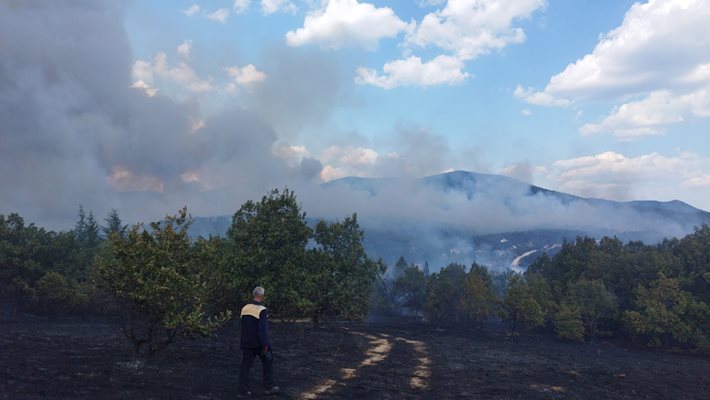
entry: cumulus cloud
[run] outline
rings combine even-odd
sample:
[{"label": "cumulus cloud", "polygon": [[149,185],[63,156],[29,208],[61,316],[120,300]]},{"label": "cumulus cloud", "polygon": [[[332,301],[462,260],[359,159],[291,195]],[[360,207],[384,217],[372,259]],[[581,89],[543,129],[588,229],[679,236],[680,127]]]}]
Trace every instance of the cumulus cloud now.
[{"label": "cumulus cloud", "polygon": [[252,64],[241,67],[236,66],[226,67],[224,69],[233,81],[228,84],[226,90],[229,92],[234,92],[237,88],[237,86],[241,86],[251,88],[255,85],[266,80],[267,76],[264,72],[259,70]]},{"label": "cumulus cloud", "polygon": [[608,132],[622,140],[627,140],[650,135],[663,134],[667,126],[689,120],[695,117],[710,117],[710,83],[707,87],[687,94],[678,95],[666,90],[652,92],[643,99],[626,103],[613,109],[610,114],[597,123],[587,123],[579,131],[584,135]]},{"label": "cumulus cloud", "polygon": [[450,52],[462,60],[468,60],[495,49],[500,49],[512,43],[522,43],[525,39],[525,35],[522,29],[513,27],[513,23],[517,20],[527,18],[535,11],[543,7],[545,2],[541,0],[449,0],[444,8],[428,14],[424,17],[417,27],[407,38],[407,45],[423,48],[430,46],[434,46]]},{"label": "cumulus cloud", "polygon": [[[146,82],[152,85],[157,77],[176,83],[194,92],[199,93],[210,91],[215,89],[211,78],[203,79],[193,70],[191,66],[184,61],[180,61],[174,66],[169,65],[166,53],[158,52],[152,61],[137,60],[133,66],[133,75],[136,80]],[[189,45],[186,50],[189,52]],[[177,50],[180,51],[180,46]]]},{"label": "cumulus cloud", "polygon": [[192,42],[191,40],[186,40],[177,47],[177,52],[182,58],[186,59],[190,58]]},{"label": "cumulus cloud", "polygon": [[556,161],[551,165],[549,177],[551,184],[560,190],[584,196],[607,198],[617,200],[629,200],[641,198],[674,200],[680,194],[690,194],[683,189],[704,182],[710,170],[710,160],[690,152],[684,152],[671,156],[667,156],[656,153],[645,154],[633,157],[610,151],[594,155]]},{"label": "cumulus cloud", "polygon": [[206,15],[207,18],[221,23],[225,23],[230,14],[230,10],[227,8],[219,8],[213,12]]},{"label": "cumulus cloud", "polygon": [[181,11],[182,13],[188,16],[192,16],[196,14],[201,10],[200,6],[196,4],[193,4],[189,7]]},{"label": "cumulus cloud", "polygon": [[279,12],[291,13],[292,14],[296,12],[298,8],[292,1],[288,0],[261,0],[261,9],[263,14],[267,15]]},{"label": "cumulus cloud", "polygon": [[131,88],[142,90],[147,96],[152,97],[156,94],[158,90],[142,80],[138,80],[131,85]]},{"label": "cumulus cloud", "polygon": [[466,61],[475,59],[481,55],[503,48],[510,44],[521,43],[526,39],[522,28],[514,27],[514,23],[520,19],[529,18],[535,11],[545,6],[544,0],[449,0],[444,7],[428,14],[407,33],[404,45],[410,54],[413,50],[434,48],[449,53],[439,55],[428,61],[422,62],[421,58],[411,55],[406,58],[389,62],[384,65],[382,75],[373,69],[361,67],[357,72],[356,82],[390,89],[400,86],[426,86],[446,84],[460,84],[470,75],[463,71]]},{"label": "cumulus cloud", "polygon": [[248,11],[249,8],[251,3],[251,0],[234,0],[232,9],[235,14],[242,14]]},{"label": "cumulus cloud", "polygon": [[602,36],[593,51],[568,66],[561,72],[553,77],[542,91],[518,88],[514,94],[532,104],[560,106],[592,100],[608,100],[624,102],[599,122],[587,124],[581,129],[584,134],[607,132],[623,139],[662,133],[668,125],[694,117],[707,117],[710,113],[708,94],[710,87],[710,41],[706,40],[707,22],[710,18],[710,9],[704,0],[657,0],[644,3],[635,3],[626,14],[621,25]]},{"label": "cumulus cloud", "polygon": [[303,27],[287,33],[286,39],[289,46],[300,46],[308,44],[317,44],[323,47],[335,49],[344,47],[357,46],[373,50],[377,48],[380,39],[394,37],[407,28],[407,24],[400,19],[390,7],[379,8],[369,3],[361,3],[356,0],[330,0],[324,3],[323,8],[312,11],[305,18]]},{"label": "cumulus cloud", "polygon": [[469,77],[468,73],[462,71],[463,63],[460,59],[444,55],[440,55],[429,61],[423,62],[419,57],[413,56],[399,60],[389,62],[384,65],[382,75],[373,69],[361,67],[357,69],[356,83],[372,85],[386,89],[391,89],[402,86],[427,86],[444,84],[453,85],[461,84]]}]

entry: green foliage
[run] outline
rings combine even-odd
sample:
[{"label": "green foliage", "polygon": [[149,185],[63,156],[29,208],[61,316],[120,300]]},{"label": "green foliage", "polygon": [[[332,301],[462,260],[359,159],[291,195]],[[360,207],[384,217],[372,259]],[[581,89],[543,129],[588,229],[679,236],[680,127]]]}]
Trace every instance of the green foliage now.
[{"label": "green foliage", "polygon": [[362,244],[364,233],[360,228],[355,214],[341,222],[329,223],[321,221],[316,225],[314,237],[316,247],[309,252],[309,263],[304,281],[308,282],[309,292],[307,296],[309,313],[313,322],[317,324],[323,316],[330,316],[352,320],[363,320],[367,314],[373,285],[377,277],[384,272],[386,266],[380,261],[373,261],[367,255]]},{"label": "green foliage", "polygon": [[36,283],[35,295],[34,298],[37,308],[45,314],[52,315],[59,315],[67,313],[70,310],[76,310],[85,309],[89,301],[89,296],[81,286],[67,279],[65,276],[53,271],[48,271]]},{"label": "green foliage", "polygon": [[598,242],[587,238],[579,238],[573,243],[565,243],[559,253],[553,257],[541,257],[528,270],[527,275],[539,275],[549,284],[553,307],[558,304],[559,310],[555,314],[555,326],[558,333],[569,330],[558,327],[564,321],[572,321],[577,310],[587,335],[593,337],[600,331],[614,335],[628,335],[653,347],[663,346],[670,347],[681,345],[688,348],[709,350],[710,312],[710,227],[703,225],[685,238],[665,240],[658,245],[648,246],[638,242],[623,244],[616,238],[604,238]]},{"label": "green foliage", "polygon": [[427,277],[424,272],[417,266],[413,264],[402,268],[400,276],[394,280],[392,289],[393,299],[397,307],[404,307],[418,316],[424,312],[427,298]]},{"label": "green foliage", "polygon": [[554,318],[555,332],[559,337],[579,341],[583,339],[585,330],[580,311],[576,304],[566,302],[561,305]]},{"label": "green foliage", "polygon": [[238,292],[243,296],[242,300],[247,301],[253,287],[262,286],[269,289],[268,299],[271,315],[278,317],[294,317],[303,315],[308,305],[305,301],[307,287],[303,284],[306,278],[306,246],[312,233],[306,222],[306,215],[301,209],[293,192],[286,189],[282,192],[273,190],[259,202],[248,201],[234,214],[228,236],[234,246],[233,262],[242,278],[241,282],[237,282]]},{"label": "green foliage", "polygon": [[508,276],[507,287],[501,305],[501,317],[509,323],[512,334],[516,333],[517,328],[522,325],[532,328],[542,325],[544,321],[544,311],[536,299],[531,287],[526,281],[523,275],[513,272]]},{"label": "green foliage", "polygon": [[[0,215],[0,299],[3,306],[0,312],[13,317],[18,311],[38,313],[76,313],[85,311],[82,293],[86,293],[85,283],[89,262],[85,256],[85,250],[72,233],[62,233],[48,232],[31,224],[26,226],[23,220],[18,214]],[[71,297],[72,301],[56,301],[52,296],[58,295],[47,288],[52,279],[57,282],[58,276],[62,277],[61,286],[72,289],[66,291],[67,299]]]},{"label": "green foliage", "polygon": [[493,305],[496,303],[496,299],[491,275],[486,268],[474,262],[465,278],[463,295],[460,300],[460,308],[466,319],[476,322],[481,326],[491,313]]},{"label": "green foliage", "polygon": [[118,210],[112,209],[104,220],[106,225],[100,229],[107,240],[112,234],[116,234],[120,236],[125,236],[128,228],[126,225],[124,225],[119,215]]},{"label": "green foliage", "polygon": [[603,319],[610,319],[614,318],[617,311],[617,306],[615,296],[607,290],[603,283],[599,281],[580,280],[571,285],[568,291],[568,302],[574,304],[579,311],[582,320],[587,333],[593,338],[596,334],[598,329],[599,321]]},{"label": "green foliage", "polygon": [[207,275],[200,261],[205,259],[204,253],[211,252],[210,243],[193,246],[187,233],[189,222],[186,209],[182,209],[177,216],[168,216],[164,221],[151,223],[148,231],[141,225],[135,225],[126,236],[111,235],[111,245],[95,264],[98,284],[122,306],[126,313],[126,319],[123,327],[125,335],[132,341],[136,355],[145,345],[149,354],[153,354],[167,346],[179,335],[199,334],[208,335],[230,316],[228,310],[212,316],[207,313],[207,301],[210,296]]},{"label": "green foliage", "polygon": [[708,325],[710,321],[710,313],[707,304],[698,301],[688,292],[681,289],[680,281],[675,278],[669,278],[661,274],[658,279],[652,282],[648,287],[638,286],[636,290],[636,309],[624,312],[624,320],[631,332],[646,339],[649,346],[656,347],[668,344],[670,340],[680,343],[686,343],[690,341],[700,344],[708,343]]},{"label": "green foliage", "polygon": [[431,275],[427,287],[427,297],[426,308],[427,314],[430,320],[436,322],[457,322],[463,320],[463,314],[459,306],[465,291],[464,285],[466,274],[465,266],[461,264],[453,263],[443,268],[438,272]]}]

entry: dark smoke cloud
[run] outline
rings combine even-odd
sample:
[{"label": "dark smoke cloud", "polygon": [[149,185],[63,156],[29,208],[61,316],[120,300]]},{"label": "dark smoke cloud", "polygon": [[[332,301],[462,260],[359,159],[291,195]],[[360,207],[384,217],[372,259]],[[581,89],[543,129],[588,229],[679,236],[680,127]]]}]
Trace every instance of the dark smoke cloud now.
[{"label": "dark smoke cloud", "polygon": [[[309,160],[295,171],[271,155],[271,147],[278,138],[272,124],[262,119],[268,115],[234,107],[206,120],[204,129],[192,132],[192,121],[200,117],[199,103],[179,102],[163,96],[147,97],[144,93],[130,88],[133,59],[124,28],[124,2],[70,1],[36,2],[8,1],[0,3],[0,166],[0,179],[0,213],[19,212],[30,220],[54,227],[65,227],[75,219],[76,206],[81,203],[101,215],[111,208],[118,207],[126,218],[133,221],[156,218],[187,203],[196,211],[210,214],[232,212],[242,201],[258,195],[289,178],[312,177],[319,165]],[[291,104],[283,104],[281,116],[286,119],[298,113],[316,112],[321,105],[308,105],[304,94],[295,100],[307,109],[285,114]],[[215,194],[205,193],[212,188]]]}]

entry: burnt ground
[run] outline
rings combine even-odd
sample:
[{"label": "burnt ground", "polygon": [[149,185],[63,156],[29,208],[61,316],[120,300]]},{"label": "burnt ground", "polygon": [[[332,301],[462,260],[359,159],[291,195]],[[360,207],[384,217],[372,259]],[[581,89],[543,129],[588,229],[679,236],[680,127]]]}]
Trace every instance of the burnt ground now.
[{"label": "burnt ground", "polygon": [[[548,336],[526,334],[513,338],[492,329],[484,333],[460,330],[436,329],[430,325],[400,322],[361,325],[347,324],[314,330],[307,325],[272,323],[277,382],[283,391],[273,398],[312,399],[689,399],[710,399],[710,358],[633,349],[602,341],[581,344],[564,342]],[[0,322],[0,399],[235,399],[239,364],[238,327],[226,327],[213,339],[182,340],[147,362],[133,362],[130,347],[116,326],[108,322],[56,321]],[[252,373],[254,386],[258,387],[260,365],[258,360]]]}]

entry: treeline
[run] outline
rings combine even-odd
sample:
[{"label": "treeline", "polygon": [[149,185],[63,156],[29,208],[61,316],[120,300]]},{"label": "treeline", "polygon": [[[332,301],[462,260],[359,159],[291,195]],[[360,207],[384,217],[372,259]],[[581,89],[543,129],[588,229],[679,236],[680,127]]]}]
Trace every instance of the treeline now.
[{"label": "treeline", "polygon": [[633,241],[625,244],[615,238],[606,237],[599,241],[589,238],[578,238],[575,242],[563,244],[561,251],[553,257],[542,256],[522,274],[513,272],[493,273],[475,263],[470,267],[452,263],[433,274],[427,274],[427,268],[408,263],[401,257],[389,274],[377,281],[373,295],[373,310],[377,312],[418,315],[434,322],[481,326],[487,319],[498,318],[508,322],[512,333],[524,328],[549,332],[570,340],[593,339],[598,336],[627,338],[648,346],[710,351],[710,227],[704,225],[683,239],[670,239],[653,246]]},{"label": "treeline", "polygon": [[191,239],[188,232],[191,221],[186,209],[148,225],[138,224],[129,228],[122,224],[116,210],[106,218],[104,227],[99,226],[92,214],[80,209],[78,222],[72,231],[56,233],[25,223],[19,215],[0,216],[0,294],[6,315],[22,312],[44,315],[79,314],[103,314],[121,316],[124,334],[132,341],[135,352],[156,353],[181,335],[207,335],[233,316],[251,296],[251,290],[258,285],[265,287],[271,317],[283,319],[308,318],[317,324],[325,318],[361,320],[367,315],[373,283],[386,267],[382,262],[369,259],[362,246],[363,233],[354,214],[334,223],[322,221],[310,228],[293,192],[274,190],[257,202],[249,200],[235,213],[227,236]]}]

